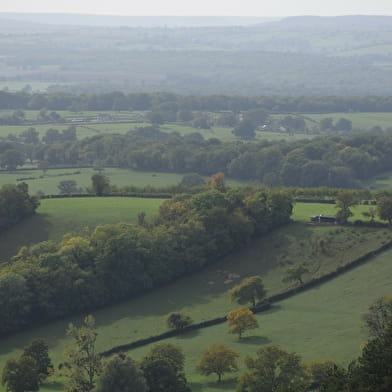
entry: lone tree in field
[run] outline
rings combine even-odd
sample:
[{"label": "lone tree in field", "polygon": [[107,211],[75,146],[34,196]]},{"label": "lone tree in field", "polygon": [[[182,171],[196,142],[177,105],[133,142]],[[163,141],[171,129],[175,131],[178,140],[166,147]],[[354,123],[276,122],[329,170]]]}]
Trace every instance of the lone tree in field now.
[{"label": "lone tree in field", "polygon": [[378,299],[370,306],[368,311],[363,317],[366,327],[370,336],[375,337],[379,337],[385,330],[388,324],[392,324],[392,296],[385,296]]},{"label": "lone tree in field", "polygon": [[102,174],[95,174],[91,177],[92,185],[92,190],[97,196],[101,196],[106,192],[109,190],[110,182],[109,178],[106,176]]},{"label": "lone tree in field", "polygon": [[66,354],[68,361],[66,364],[69,370],[69,391],[89,392],[94,389],[97,376],[101,369],[101,357],[96,351],[95,346],[97,337],[97,333],[95,327],[95,319],[90,315],[84,319],[84,325],[79,328],[70,323],[66,334],[71,337],[74,343],[66,348]]},{"label": "lone tree in field", "polygon": [[239,284],[235,286],[230,290],[230,294],[232,302],[236,302],[240,304],[252,303],[253,307],[256,306],[256,300],[259,301],[263,300],[266,296],[266,292],[261,276],[257,275],[246,278]]},{"label": "lone tree in field", "polygon": [[200,358],[199,362],[197,366],[197,371],[202,374],[207,376],[213,373],[218,375],[218,382],[220,382],[223,374],[225,373],[234,372],[238,370],[237,358],[239,357],[239,354],[234,350],[222,344],[213,344],[206,349],[202,354]]},{"label": "lone tree in field", "polygon": [[302,278],[304,274],[309,273],[309,270],[305,267],[302,265],[298,265],[300,266],[296,266],[289,268],[286,272],[285,277],[281,280],[285,283],[293,282],[297,281],[298,283],[302,285],[304,283],[303,282]]},{"label": "lone tree in field", "polygon": [[167,327],[171,329],[181,330],[188,326],[192,324],[193,321],[192,321],[191,317],[181,312],[172,312],[166,316],[165,321]]},{"label": "lone tree in field", "polygon": [[234,334],[238,334],[239,339],[241,339],[243,332],[248,330],[255,329],[259,327],[257,320],[253,313],[250,309],[244,307],[240,307],[240,308],[230,311],[227,316],[227,323],[229,327],[229,333]]},{"label": "lone tree in field", "polygon": [[337,220],[341,223],[347,223],[349,216],[350,218],[353,214],[349,207],[351,207],[357,204],[357,200],[355,196],[355,193],[351,191],[340,191],[336,198],[336,203],[335,207],[339,209],[336,215]]}]

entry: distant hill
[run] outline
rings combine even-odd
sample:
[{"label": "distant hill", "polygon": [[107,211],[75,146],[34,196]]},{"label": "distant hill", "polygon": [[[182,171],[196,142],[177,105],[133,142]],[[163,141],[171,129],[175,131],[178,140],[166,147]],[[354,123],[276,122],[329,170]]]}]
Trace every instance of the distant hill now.
[{"label": "distant hill", "polygon": [[247,26],[279,20],[278,18],[248,17],[205,16],[126,16],[104,15],[80,14],[38,13],[0,13],[0,18],[5,18],[16,21],[21,21],[38,23],[43,24],[91,26],[100,26],[119,27],[123,26],[132,27],[199,27],[213,26],[217,27],[232,26]]},{"label": "distant hill", "polygon": [[298,28],[305,29],[314,28],[318,30],[323,29],[363,29],[383,27],[392,27],[392,16],[378,15],[348,15],[346,16],[336,16],[332,17],[314,16],[302,16],[288,17],[274,23],[274,27],[281,27],[282,29],[293,28]]}]

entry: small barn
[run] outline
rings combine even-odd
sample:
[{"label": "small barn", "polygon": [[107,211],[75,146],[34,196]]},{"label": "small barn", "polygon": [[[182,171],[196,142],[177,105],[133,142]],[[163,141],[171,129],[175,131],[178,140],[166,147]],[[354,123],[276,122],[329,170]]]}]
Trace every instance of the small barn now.
[{"label": "small barn", "polygon": [[313,223],[333,223],[333,224],[337,223],[337,219],[336,216],[332,215],[326,215],[321,214],[317,215],[314,215],[310,217],[310,221]]}]

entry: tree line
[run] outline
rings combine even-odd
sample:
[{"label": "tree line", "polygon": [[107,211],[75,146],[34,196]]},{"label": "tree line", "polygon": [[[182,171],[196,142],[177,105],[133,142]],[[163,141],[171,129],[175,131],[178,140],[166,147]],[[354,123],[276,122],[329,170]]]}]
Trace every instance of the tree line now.
[{"label": "tree line", "polygon": [[0,270],[0,333],[4,334],[30,325],[128,298],[168,283],[181,276],[193,272],[243,246],[255,235],[262,235],[289,221],[292,210],[291,196],[283,191],[270,191],[258,189],[226,189],[220,175],[210,178],[210,189],[198,194],[181,194],[163,203],[153,223],[147,225],[141,213],[137,224],[117,224],[98,226],[90,235],[80,236],[66,235],[60,243],[46,241],[29,247],[23,247],[14,258]]},{"label": "tree line", "polygon": [[81,111],[86,110],[156,110],[170,107],[179,110],[212,111],[240,111],[259,108],[278,113],[296,112],[303,113],[359,112],[388,112],[392,110],[392,98],[388,96],[354,96],[350,97],[332,96],[303,96],[299,97],[271,96],[265,96],[253,97],[249,96],[211,95],[182,95],[171,93],[136,93],[126,94],[119,91],[97,94],[76,94],[59,92],[51,93],[10,92],[2,90],[0,94],[0,109],[10,109],[37,110],[46,109],[50,111],[61,110]]},{"label": "tree line", "polygon": [[390,157],[392,153],[392,136],[387,134],[365,134],[347,137],[339,136],[318,137],[311,140],[303,140],[292,142],[282,141],[238,142],[223,142],[213,137],[206,140],[197,132],[183,136],[176,133],[167,134],[154,125],[137,129],[125,135],[108,134],[96,136],[73,142],[71,138],[64,142],[58,142],[59,138],[69,137],[70,133],[57,133],[58,139],[54,142],[47,140],[43,143],[25,145],[18,141],[0,141],[0,165],[7,168],[14,168],[24,160],[16,162],[17,152],[25,158],[28,153],[33,160],[38,161],[39,167],[88,165],[113,166],[138,170],[184,173],[196,173],[209,176],[213,173],[222,172],[233,178],[241,180],[250,180],[269,186],[326,187],[359,188],[362,181],[392,169]]}]

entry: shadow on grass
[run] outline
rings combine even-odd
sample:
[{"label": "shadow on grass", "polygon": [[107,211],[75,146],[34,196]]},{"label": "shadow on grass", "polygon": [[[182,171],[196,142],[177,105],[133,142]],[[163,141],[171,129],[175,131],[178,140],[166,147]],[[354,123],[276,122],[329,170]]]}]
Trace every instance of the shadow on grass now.
[{"label": "shadow on grass", "polygon": [[272,342],[271,341],[269,338],[261,336],[246,336],[239,340],[238,339],[238,343],[243,344],[262,345],[268,344]]},{"label": "shadow on grass", "polygon": [[222,381],[218,382],[218,381],[214,382],[198,383],[189,383],[190,388],[192,392],[201,392],[206,390],[206,388],[213,390],[224,390],[233,391],[236,389],[237,379],[235,378],[226,379],[225,380],[224,375]]},{"label": "shadow on grass", "polygon": [[23,220],[8,230],[0,233],[0,261],[6,261],[11,257],[18,253],[18,252],[22,246],[28,246],[38,242],[45,241],[49,239],[49,233],[51,229],[51,225],[45,214],[36,214]]}]

